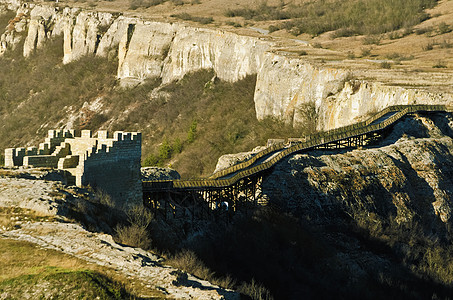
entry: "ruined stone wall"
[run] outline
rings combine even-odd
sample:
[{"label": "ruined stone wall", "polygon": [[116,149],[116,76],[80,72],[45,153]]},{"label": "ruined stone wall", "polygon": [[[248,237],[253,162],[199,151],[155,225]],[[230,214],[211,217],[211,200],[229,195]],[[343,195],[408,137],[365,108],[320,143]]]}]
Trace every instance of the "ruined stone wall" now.
[{"label": "ruined stone wall", "polygon": [[87,154],[83,162],[83,174],[77,177],[78,183],[82,185],[89,184],[96,188],[100,188],[108,192],[113,198],[117,206],[137,204],[141,204],[142,196],[142,188],[140,168],[141,156],[141,134],[137,133],[129,133],[115,132],[113,144],[110,148],[103,143],[101,148]]},{"label": "ruined stone wall", "polygon": [[45,167],[56,168],[68,171],[72,175],[77,186],[85,186],[89,185],[94,188],[101,189],[111,195],[116,207],[128,207],[141,204],[142,200],[140,163],[141,159],[141,133],[115,132],[111,135],[106,131],[99,131],[95,138],[90,130],[83,130],[79,132],[64,130],[57,131],[50,130],[45,143],[40,144],[39,149],[35,147],[26,148],[10,148],[5,150],[5,166],[9,167],[20,166]]}]

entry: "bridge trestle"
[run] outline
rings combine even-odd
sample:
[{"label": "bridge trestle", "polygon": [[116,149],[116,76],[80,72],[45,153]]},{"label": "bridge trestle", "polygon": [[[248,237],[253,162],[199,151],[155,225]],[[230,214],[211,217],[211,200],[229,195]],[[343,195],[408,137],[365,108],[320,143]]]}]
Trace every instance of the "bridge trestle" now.
[{"label": "bridge trestle", "polygon": [[172,218],[187,218],[193,220],[199,220],[208,218],[212,216],[228,217],[235,212],[239,210],[247,214],[249,209],[260,205],[262,174],[241,179],[233,185],[224,187],[211,187],[185,188],[173,188],[149,190],[144,191],[144,205],[150,209],[156,214],[162,215],[165,219]]}]

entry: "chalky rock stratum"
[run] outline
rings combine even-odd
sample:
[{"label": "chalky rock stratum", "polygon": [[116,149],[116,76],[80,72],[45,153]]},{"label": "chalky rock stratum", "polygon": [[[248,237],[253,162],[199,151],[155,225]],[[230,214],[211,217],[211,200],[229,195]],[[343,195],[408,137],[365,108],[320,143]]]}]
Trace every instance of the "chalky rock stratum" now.
[{"label": "chalky rock stratum", "polygon": [[[50,39],[63,34],[64,63],[69,63],[89,54],[119,59],[117,75],[123,85],[134,85],[148,78],[161,78],[163,84],[181,79],[185,74],[202,69],[213,69],[218,78],[232,82],[238,81],[248,75],[256,75],[255,105],[257,118],[275,117],[295,126],[303,126],[310,117],[304,108],[311,107],[316,111],[315,127],[320,130],[328,130],[363,120],[368,114],[379,111],[389,105],[406,104],[444,104],[453,100],[451,92],[435,88],[417,88],[388,85],[382,82],[365,79],[366,74],[337,67],[328,67],[321,63],[313,62],[306,58],[283,53],[272,39],[238,35],[224,30],[209,28],[199,28],[179,23],[154,22],[115,14],[42,4],[22,3],[16,0],[0,0],[0,12],[13,9],[17,15],[9,24],[0,37],[0,55],[19,44],[25,38],[23,53],[28,56]],[[442,84],[448,87],[453,83],[451,78]]]}]

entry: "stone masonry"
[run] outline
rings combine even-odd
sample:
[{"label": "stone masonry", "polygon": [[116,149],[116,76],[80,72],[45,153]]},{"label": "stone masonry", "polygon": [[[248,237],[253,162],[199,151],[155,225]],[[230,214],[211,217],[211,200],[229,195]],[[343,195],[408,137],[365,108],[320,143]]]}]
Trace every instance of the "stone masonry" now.
[{"label": "stone masonry", "polygon": [[141,133],[116,131],[112,135],[105,131],[98,131],[95,138],[90,130],[83,130],[79,132],[72,130],[49,130],[48,137],[38,147],[20,148],[11,148],[5,149],[5,167],[23,166],[55,168],[65,170],[71,174],[70,176],[77,186],[90,186],[101,189],[110,194],[117,207],[128,207],[142,203],[141,176],[140,168],[141,150]]}]

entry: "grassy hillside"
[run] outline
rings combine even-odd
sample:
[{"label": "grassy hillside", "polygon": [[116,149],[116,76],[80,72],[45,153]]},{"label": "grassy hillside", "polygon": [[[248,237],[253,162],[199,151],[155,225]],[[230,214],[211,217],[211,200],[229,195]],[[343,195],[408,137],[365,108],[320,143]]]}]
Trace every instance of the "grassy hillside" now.
[{"label": "grassy hillside", "polygon": [[[449,0],[353,0],[346,1],[336,0],[261,0],[257,1],[239,0],[232,1],[214,0],[128,0],[96,1],[60,0],[71,5],[86,7],[95,7],[102,10],[121,11],[131,15],[167,22],[185,22],[197,26],[226,29],[241,34],[264,37],[281,43],[282,47],[294,53],[308,53],[307,58],[323,62],[335,62],[335,67],[376,69],[385,72],[379,80],[390,79],[388,69],[401,69],[407,72],[417,72],[421,70],[429,72],[439,72],[451,71],[453,60],[449,52],[452,46],[453,34],[453,2]],[[391,60],[391,64],[377,65],[373,60]],[[294,43],[294,38],[307,43],[313,47],[308,47],[303,43]],[[417,80],[417,75],[407,81],[411,83]]]},{"label": "grassy hillside", "polygon": [[[62,37],[57,37],[27,59],[22,57],[22,44],[0,59],[0,151],[7,147],[32,146],[43,140],[48,129],[56,128],[126,130],[142,131],[143,135],[143,165],[173,166],[186,178],[200,177],[211,173],[219,156],[226,153],[247,151],[256,146],[264,144],[267,138],[278,138],[300,136],[305,132],[296,132],[272,120],[256,122],[253,99],[254,78],[250,77],[233,84],[213,79],[213,72],[203,71],[186,76],[183,80],[161,87],[159,80],[151,80],[133,89],[120,89],[116,80],[117,61],[94,57],[86,57],[66,65],[62,64]],[[315,47],[308,49],[308,56],[316,55],[317,47],[345,50],[348,59],[360,59],[362,63],[371,64],[370,68],[376,68],[375,63],[368,61],[372,57],[393,61],[380,64],[377,68],[389,73],[388,68],[405,70],[410,69],[447,72],[450,66],[451,55],[445,55],[449,50],[453,26],[442,14],[432,26],[418,28],[417,24],[429,17],[433,18],[440,14],[425,9],[440,3],[437,7],[448,5],[446,1],[425,0],[409,1],[378,1],[372,0],[336,1],[265,1],[258,3],[240,3],[235,6],[228,4],[219,12],[214,0],[177,4],[173,1],[153,1],[152,11],[189,13],[196,8],[200,9],[198,16],[206,16],[215,11],[214,26],[221,26],[224,18],[228,24],[250,22],[247,26],[257,26],[276,30],[277,36],[296,34],[305,39],[307,33],[315,35],[328,31],[333,31],[329,39],[323,34],[312,40]],[[93,6],[113,8],[122,1],[118,0],[110,2],[92,2]],[[4,28],[12,14],[0,16],[0,28]],[[134,13],[153,16],[150,9],[138,8]],[[356,34],[367,34],[362,38],[356,38]],[[70,5],[86,5],[79,1]],[[373,35],[390,31],[387,35]],[[386,77],[379,74],[379,80]],[[428,61],[420,64],[420,59]]]},{"label": "grassy hillside", "polygon": [[[159,80],[150,80],[134,88],[128,89],[118,88],[116,78],[117,60],[87,56],[75,62],[62,65],[62,38],[58,36],[28,58],[21,57],[22,43],[0,59],[0,149],[11,147],[36,145],[43,140],[49,129],[60,128],[75,129],[141,131],[143,135],[143,160],[145,165],[170,165],[180,171],[184,177],[196,177],[209,174],[213,171],[218,157],[223,154],[249,150],[255,146],[264,144],[268,138],[298,135],[298,133],[275,121],[269,120],[262,122],[256,121],[253,97],[255,80],[252,76],[233,84],[213,79],[213,71],[202,71],[189,75],[180,81],[155,89],[160,86]],[[4,24],[9,16],[2,16],[1,20]]]}]

